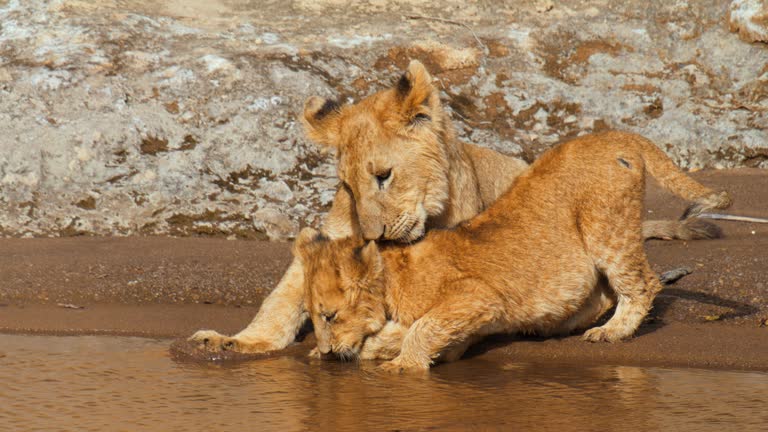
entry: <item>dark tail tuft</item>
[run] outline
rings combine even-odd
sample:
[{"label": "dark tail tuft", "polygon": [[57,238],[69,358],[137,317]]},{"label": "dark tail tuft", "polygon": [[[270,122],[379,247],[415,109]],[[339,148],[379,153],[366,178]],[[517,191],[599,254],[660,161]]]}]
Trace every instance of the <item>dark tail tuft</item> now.
[{"label": "dark tail tuft", "polygon": [[686,219],[696,217],[704,211],[712,209],[726,209],[732,205],[733,201],[729,194],[724,191],[716,192],[704,197],[697,199],[696,202],[687,208],[681,217],[681,221]]},{"label": "dark tail tuft", "polygon": [[679,238],[683,240],[712,239],[721,238],[723,235],[721,228],[712,222],[696,218],[691,218],[681,221],[681,228],[678,232]]},{"label": "dark tail tuft", "polygon": [[722,231],[718,226],[711,222],[696,218],[690,218],[682,220],[652,220],[643,222],[643,238],[646,240],[651,239],[674,240],[688,240],[711,239],[722,237]]}]

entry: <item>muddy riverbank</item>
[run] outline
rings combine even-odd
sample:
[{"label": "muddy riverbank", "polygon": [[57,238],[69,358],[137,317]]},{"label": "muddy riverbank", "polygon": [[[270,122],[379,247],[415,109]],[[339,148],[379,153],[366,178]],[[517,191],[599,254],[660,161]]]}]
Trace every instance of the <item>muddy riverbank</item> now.
[{"label": "muddy riverbank", "polygon": [[[212,328],[231,334],[247,324],[270,289],[275,285],[290,260],[290,249],[287,243],[200,238],[131,237],[123,238],[78,237],[57,239],[0,239],[0,332],[62,335],[83,334],[124,335],[169,338],[184,337],[201,328]],[[471,355],[496,360],[567,362],[768,370],[768,294],[768,225],[720,223],[726,237],[720,240],[689,242],[648,242],[647,250],[654,269],[660,272],[679,267],[690,267],[693,273],[665,289],[657,299],[653,311],[634,340],[619,344],[582,344],[577,337],[543,340],[530,338],[494,340],[473,351]],[[692,174],[705,184],[731,191],[737,200],[732,213],[768,217],[768,172],[748,169],[727,171],[703,171]],[[651,184],[648,200],[649,217],[674,217],[682,211],[685,203],[667,196]],[[301,355],[311,347],[311,335],[291,351],[291,355]]]}]

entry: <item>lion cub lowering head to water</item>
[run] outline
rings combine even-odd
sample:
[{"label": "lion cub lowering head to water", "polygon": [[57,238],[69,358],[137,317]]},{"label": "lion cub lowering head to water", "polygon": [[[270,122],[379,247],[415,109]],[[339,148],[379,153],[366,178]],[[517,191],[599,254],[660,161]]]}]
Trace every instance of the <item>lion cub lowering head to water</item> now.
[{"label": "lion cub lowering head to water", "polygon": [[728,207],[732,201],[725,192],[717,193],[686,176],[651,142],[635,134],[610,132],[577,138],[543,154],[489,209],[454,229],[432,231],[416,245],[378,247],[373,241],[364,246],[354,239],[328,241],[312,229],[303,230],[296,242],[295,253],[304,264],[306,287],[306,308],[310,312],[321,353],[333,353],[342,357],[395,358],[381,366],[387,370],[427,369],[433,361],[458,358],[472,341],[492,333],[518,332],[544,334],[562,333],[589,326],[617,301],[616,313],[605,325],[588,330],[583,337],[589,341],[618,341],[632,336],[649,310],[656,294],[661,290],[660,282],[651,270],[644,251],[641,225],[646,171],[666,189],[694,203],[685,214],[690,217],[706,209]]}]

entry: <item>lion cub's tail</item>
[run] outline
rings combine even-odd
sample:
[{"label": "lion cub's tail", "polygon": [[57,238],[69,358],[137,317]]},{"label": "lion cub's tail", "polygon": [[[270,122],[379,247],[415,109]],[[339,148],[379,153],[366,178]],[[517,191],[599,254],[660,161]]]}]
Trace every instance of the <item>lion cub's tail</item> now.
[{"label": "lion cub's tail", "polygon": [[681,171],[669,158],[666,154],[650,141],[637,135],[638,148],[645,163],[646,171],[654,177],[663,188],[693,203],[686,210],[680,220],[684,220],[696,216],[705,211],[713,209],[727,209],[732,203],[732,199],[728,193],[724,191],[717,192],[702,185]]}]

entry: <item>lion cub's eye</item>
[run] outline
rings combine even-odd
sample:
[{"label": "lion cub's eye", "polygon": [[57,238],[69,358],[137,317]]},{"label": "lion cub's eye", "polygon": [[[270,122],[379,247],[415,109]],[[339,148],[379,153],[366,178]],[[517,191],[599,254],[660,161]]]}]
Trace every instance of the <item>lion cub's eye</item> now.
[{"label": "lion cub's eye", "polygon": [[430,121],[431,117],[427,114],[421,113],[415,115],[411,121],[412,125],[420,122]]},{"label": "lion cub's eye", "polygon": [[384,184],[391,176],[392,169],[387,169],[387,170],[380,172],[375,175],[379,188],[380,189],[382,189]]},{"label": "lion cub's eye", "polygon": [[332,322],[336,317],[337,313],[335,312],[331,313],[322,313],[320,314],[323,321],[327,323]]}]

